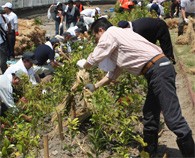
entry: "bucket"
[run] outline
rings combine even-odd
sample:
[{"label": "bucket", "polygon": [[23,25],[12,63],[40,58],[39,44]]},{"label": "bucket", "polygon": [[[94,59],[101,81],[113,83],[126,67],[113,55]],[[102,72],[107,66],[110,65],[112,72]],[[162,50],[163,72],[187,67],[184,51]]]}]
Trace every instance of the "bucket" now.
[{"label": "bucket", "polygon": [[114,12],[114,8],[110,8],[110,10],[109,8],[110,12]]}]

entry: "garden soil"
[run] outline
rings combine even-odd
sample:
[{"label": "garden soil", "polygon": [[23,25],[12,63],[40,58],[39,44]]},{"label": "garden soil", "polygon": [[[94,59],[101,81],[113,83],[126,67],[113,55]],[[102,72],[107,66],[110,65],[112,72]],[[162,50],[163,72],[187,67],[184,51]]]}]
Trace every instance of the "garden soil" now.
[{"label": "garden soil", "polygon": [[[177,74],[176,81],[177,92],[181,106],[183,115],[185,117],[191,128],[192,130],[194,140],[195,138],[195,129],[194,112],[195,114],[194,106],[192,103],[190,96],[189,89],[186,79],[186,74],[181,68],[179,62],[178,61],[176,65],[175,66]],[[49,152],[50,158],[68,158],[72,157],[77,158],[84,158],[86,157],[83,153],[90,149],[85,148],[84,143],[85,143],[87,139],[84,135],[80,134],[80,140],[76,140],[76,141],[80,142],[80,146],[83,150],[70,151],[72,150],[66,151],[62,150],[63,147],[64,149],[64,144],[69,141],[65,139],[62,144],[58,135],[49,140]],[[159,157],[168,158],[176,158],[181,157],[180,151],[178,149],[176,142],[176,136],[168,129],[164,123],[163,116],[162,119],[162,124],[164,124],[164,128],[162,130],[159,134]],[[48,20],[47,17],[46,12],[45,14],[38,17],[41,18],[41,19],[43,23],[40,27],[45,30],[46,30],[46,36],[50,36],[50,37],[54,35],[54,21]],[[103,5],[98,7],[102,8],[101,9],[103,13],[105,9],[107,12],[109,9],[115,7],[112,5]],[[44,157],[44,152],[42,148],[39,152],[39,156],[37,157],[41,158]],[[113,156],[108,154],[110,153],[105,153],[107,154],[101,155],[101,158],[105,158],[109,156],[111,157]],[[175,46],[175,52],[179,51],[177,50],[177,46]],[[175,60],[180,61],[179,57]]]}]

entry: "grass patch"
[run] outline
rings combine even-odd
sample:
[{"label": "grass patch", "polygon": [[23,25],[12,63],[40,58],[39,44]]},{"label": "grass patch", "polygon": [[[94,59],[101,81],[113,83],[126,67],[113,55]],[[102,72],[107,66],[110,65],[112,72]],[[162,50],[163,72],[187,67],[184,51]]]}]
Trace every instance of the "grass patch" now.
[{"label": "grass patch", "polygon": [[39,18],[35,18],[34,20],[34,24],[37,25],[42,25],[42,20]]},{"label": "grass patch", "polygon": [[194,92],[195,92],[195,76],[193,72],[192,73],[192,68],[194,71],[195,67],[195,56],[194,54],[190,52],[191,48],[191,46],[189,45],[176,45],[175,43],[177,39],[177,33],[176,29],[172,29],[174,30],[170,30],[171,37],[174,51],[174,53],[176,57],[176,61],[179,62],[179,60],[182,64],[183,63],[185,71],[190,82],[192,86],[193,87],[191,87]]},{"label": "grass patch", "polygon": [[186,65],[190,67],[195,67],[195,59],[193,58],[188,58],[190,59],[186,59]]},{"label": "grass patch", "polygon": [[192,85],[192,89],[195,93],[195,80]]}]

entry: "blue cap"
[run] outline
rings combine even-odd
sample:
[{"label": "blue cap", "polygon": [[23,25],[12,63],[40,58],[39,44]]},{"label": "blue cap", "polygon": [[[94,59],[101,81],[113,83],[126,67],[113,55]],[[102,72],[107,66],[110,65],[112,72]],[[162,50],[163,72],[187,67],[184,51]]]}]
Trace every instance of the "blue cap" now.
[{"label": "blue cap", "polygon": [[123,21],[119,21],[118,23],[118,27],[125,28],[127,28],[129,26],[129,22],[127,21],[121,20]]}]

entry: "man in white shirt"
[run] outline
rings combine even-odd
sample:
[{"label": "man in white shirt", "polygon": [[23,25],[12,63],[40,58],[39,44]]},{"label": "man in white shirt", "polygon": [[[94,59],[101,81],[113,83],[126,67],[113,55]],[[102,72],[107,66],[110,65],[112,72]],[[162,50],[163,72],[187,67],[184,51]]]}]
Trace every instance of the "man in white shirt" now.
[{"label": "man in white shirt", "polygon": [[99,9],[98,7],[93,9],[87,8],[89,9],[83,9],[85,10],[81,11],[80,15],[83,16],[81,15],[88,17],[94,17],[102,12],[100,12],[100,7]]},{"label": "man in white shirt", "polygon": [[0,74],[3,74],[7,68],[7,64],[6,64],[8,56],[7,41],[7,35],[5,30],[7,27],[6,23],[8,23],[8,19],[7,18],[3,16],[4,12],[2,7],[0,7]]},{"label": "man in white shirt", "polygon": [[20,81],[20,79],[22,76],[23,75],[20,70],[14,73],[6,75],[7,74],[0,75],[0,84],[1,82],[0,87],[0,116],[5,116],[5,112],[9,109],[13,111],[13,112],[17,111],[17,108],[14,102],[13,93],[13,87],[11,86],[18,85]]},{"label": "man in white shirt", "polygon": [[86,26],[87,30],[88,30],[90,26],[94,21],[96,17],[100,16],[101,12],[100,8],[96,7],[98,8],[90,9],[92,8],[84,9],[85,10],[81,11],[80,16],[80,21],[84,23]]},{"label": "man in white shirt", "polygon": [[187,18],[190,16],[194,18],[195,18],[195,0],[181,0],[181,9],[179,21],[178,28],[178,36],[182,35],[183,33],[183,29],[185,24],[188,24],[189,19]]},{"label": "man in white shirt", "polygon": [[6,4],[1,7],[5,9],[4,10],[6,14],[4,14],[5,17],[9,19],[9,21],[11,24],[11,33],[10,31],[8,38],[9,36],[9,54],[8,58],[13,58],[15,57],[14,52],[15,40],[17,39],[14,37],[19,35],[18,32],[18,18],[16,14],[12,11],[12,4],[9,2],[6,3]]},{"label": "man in white shirt", "polygon": [[20,70],[24,72],[25,74],[29,76],[29,81],[34,85],[35,85],[40,82],[40,78],[35,73],[32,67],[34,65],[32,64],[37,64],[38,62],[39,61],[35,60],[35,56],[33,52],[25,52],[22,57],[17,63],[12,65],[6,70],[4,74],[11,74],[15,72],[16,71]]}]

